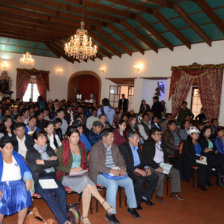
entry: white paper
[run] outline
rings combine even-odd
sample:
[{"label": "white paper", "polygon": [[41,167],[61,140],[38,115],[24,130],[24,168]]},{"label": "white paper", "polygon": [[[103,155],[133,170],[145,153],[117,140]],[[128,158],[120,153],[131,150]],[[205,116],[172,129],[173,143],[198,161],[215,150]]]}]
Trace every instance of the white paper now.
[{"label": "white paper", "polygon": [[58,186],[54,179],[40,179],[39,182],[43,190],[44,189],[54,189],[58,188]]},{"label": "white paper", "polygon": [[169,174],[170,170],[172,166],[171,164],[164,163],[160,163],[160,166],[163,170],[164,175],[165,174]]},{"label": "white paper", "polygon": [[[120,170],[120,167],[116,166],[111,168],[115,170]],[[109,173],[110,176],[115,176],[111,173]]]},{"label": "white paper", "polygon": [[69,176],[81,176],[87,174],[88,171],[87,170],[83,170],[79,172],[75,172],[71,173],[70,171]]},{"label": "white paper", "polygon": [[196,162],[200,164],[207,165],[207,157],[204,156],[202,160],[196,160]]}]

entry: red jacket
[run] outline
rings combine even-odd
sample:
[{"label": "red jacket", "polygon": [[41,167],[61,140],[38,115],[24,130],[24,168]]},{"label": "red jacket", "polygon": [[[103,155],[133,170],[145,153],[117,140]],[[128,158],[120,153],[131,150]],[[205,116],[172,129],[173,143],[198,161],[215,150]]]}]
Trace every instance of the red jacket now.
[{"label": "red jacket", "polygon": [[122,143],[127,142],[128,138],[127,140],[127,133],[125,132],[124,131],[123,136],[120,134],[119,129],[115,129],[113,133],[114,133],[114,144],[118,146],[121,144],[124,144]]}]

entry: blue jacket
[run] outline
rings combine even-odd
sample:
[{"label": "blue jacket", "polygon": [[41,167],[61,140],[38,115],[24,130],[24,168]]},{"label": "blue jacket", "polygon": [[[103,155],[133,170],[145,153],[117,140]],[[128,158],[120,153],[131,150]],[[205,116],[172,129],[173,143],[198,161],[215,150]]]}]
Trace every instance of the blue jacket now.
[{"label": "blue jacket", "polygon": [[91,145],[92,146],[100,140],[101,140],[101,135],[99,134],[95,134],[92,129],[91,130],[88,134],[87,137]]},{"label": "blue jacket", "polygon": [[85,134],[82,133],[80,137],[81,142],[83,143],[86,149],[86,152],[89,152],[91,149],[91,145],[88,139],[85,135]]},{"label": "blue jacket", "polygon": [[[113,122],[115,115],[116,114],[114,109],[108,106],[104,106],[103,109],[107,119],[107,121],[111,126],[113,123]],[[102,111],[100,107],[98,110],[98,118],[102,113]]]},{"label": "blue jacket", "polygon": [[222,140],[218,137],[217,136],[214,140],[214,143],[218,152],[218,153],[223,154],[224,154],[224,146]]},{"label": "blue jacket", "polygon": [[[32,179],[32,174],[24,159],[20,154],[15,151],[13,151],[12,154],[18,164],[20,168],[22,178],[26,179],[24,180],[28,180]],[[4,165],[3,160],[2,154],[0,151],[0,183],[2,179],[3,169],[3,163]]]}]

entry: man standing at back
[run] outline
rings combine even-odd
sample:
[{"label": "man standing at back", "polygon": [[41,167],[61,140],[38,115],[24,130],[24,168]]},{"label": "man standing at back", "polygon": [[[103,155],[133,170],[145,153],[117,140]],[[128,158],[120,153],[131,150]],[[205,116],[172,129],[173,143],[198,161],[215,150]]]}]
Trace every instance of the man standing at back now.
[{"label": "man standing at back", "polygon": [[128,111],[128,99],[125,98],[125,94],[122,94],[122,97],[119,101],[118,107],[119,109],[123,109],[125,113],[126,112]]},{"label": "man standing at back", "polygon": [[159,103],[159,99],[158,96],[154,96],[153,99],[152,111],[154,116],[158,117],[158,119],[161,119],[161,114],[163,110],[163,106],[162,105],[160,101]]}]

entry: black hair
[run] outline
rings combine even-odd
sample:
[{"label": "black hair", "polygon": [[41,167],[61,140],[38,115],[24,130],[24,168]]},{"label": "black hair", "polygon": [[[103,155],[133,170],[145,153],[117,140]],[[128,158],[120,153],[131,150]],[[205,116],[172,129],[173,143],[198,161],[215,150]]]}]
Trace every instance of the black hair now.
[{"label": "black hair", "polygon": [[22,113],[23,114],[27,111],[29,111],[29,108],[23,108]]},{"label": "black hair", "polygon": [[33,119],[33,118],[37,119],[36,118],[35,116],[30,116],[29,119],[29,121]]},{"label": "black hair", "polygon": [[211,121],[212,124],[215,120],[218,121],[218,119],[217,118],[213,118]]},{"label": "black hair", "polygon": [[97,111],[97,108],[93,107],[92,110],[92,112]]},{"label": "black hair", "polygon": [[185,102],[184,100],[182,103],[183,106],[183,104],[187,104],[186,100]]},{"label": "black hair", "polygon": [[175,120],[171,120],[169,121],[168,121],[167,125],[169,126],[173,124],[173,123],[176,124],[177,124]]},{"label": "black hair", "polygon": [[73,122],[72,125],[72,126],[76,128],[81,127],[83,127],[83,124],[78,120],[77,120]]},{"label": "black hair", "polygon": [[63,108],[59,108],[58,110],[57,108],[56,114],[61,113],[59,112],[64,112],[64,109]]},{"label": "black hair", "polygon": [[42,112],[43,114],[43,110],[41,109],[40,109],[36,111],[34,116],[37,118]]},{"label": "black hair", "polygon": [[101,114],[99,117],[99,119],[103,116],[107,117],[106,116],[105,114]]},{"label": "black hair", "polygon": [[2,137],[0,143],[0,147],[3,148],[4,148],[6,144],[11,143],[12,144],[11,138],[8,136],[6,135]]},{"label": "black hair", "polygon": [[155,134],[155,133],[159,131],[159,132],[161,131],[157,128],[152,128],[150,132],[152,136],[153,135]]},{"label": "black hair", "polygon": [[213,137],[216,138],[217,137],[219,132],[224,130],[224,127],[222,126],[218,126],[216,129]]},{"label": "black hair", "polygon": [[2,123],[4,124],[8,119],[11,119],[12,121],[12,117],[8,115],[6,116],[5,116]]},{"label": "black hair", "polygon": [[184,124],[185,126],[186,122],[190,122],[188,120],[184,119],[181,124],[181,128],[184,129]]},{"label": "black hair", "polygon": [[62,120],[59,118],[55,118],[53,122],[55,126],[57,123],[61,123],[62,125]]},{"label": "black hair", "polygon": [[[200,134],[203,136],[204,136],[204,134],[208,128],[209,129],[211,130],[211,135],[212,135],[212,130],[210,126],[207,126],[203,127]],[[210,137],[211,137],[211,136],[210,136]]]},{"label": "black hair", "polygon": [[103,106],[110,106],[110,103],[108,98],[104,98],[102,101]]},{"label": "black hair", "polygon": [[148,113],[143,113],[142,118],[146,117],[144,116],[149,116]]},{"label": "black hair", "polygon": [[101,137],[106,137],[111,133],[113,133],[113,130],[109,128],[104,129],[101,133]]},{"label": "black hair", "polygon": [[53,121],[46,121],[44,127],[45,128],[47,128],[50,124],[54,125]]},{"label": "black hair", "polygon": [[67,130],[66,134],[69,138],[73,133],[78,133],[79,137],[80,135],[80,133],[75,126],[69,126]]},{"label": "black hair", "polygon": [[154,96],[153,99],[158,100],[159,100],[159,97],[158,96]]},{"label": "black hair", "polygon": [[18,114],[14,116],[14,120],[17,120],[19,116],[20,118],[21,116],[21,114]]},{"label": "black hair", "polygon": [[165,117],[167,118],[168,116],[172,116],[172,114],[170,113],[166,113]]},{"label": "black hair", "polygon": [[13,127],[13,130],[15,130],[20,127],[24,127],[24,129],[26,125],[22,122],[18,122],[20,123],[15,123]]},{"label": "black hair", "polygon": [[139,133],[135,131],[130,131],[132,132],[128,132],[127,136],[128,138],[132,138],[136,135],[140,136],[139,135]]},{"label": "black hair", "polygon": [[122,119],[120,121],[119,119],[118,125],[122,125],[123,123],[127,123]]},{"label": "black hair", "polygon": [[33,135],[33,139],[36,140],[37,140],[39,136],[44,135],[47,139],[47,135],[45,131],[43,130],[38,130],[34,132]]}]

